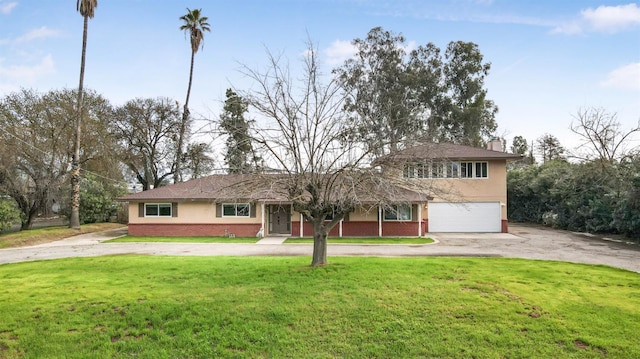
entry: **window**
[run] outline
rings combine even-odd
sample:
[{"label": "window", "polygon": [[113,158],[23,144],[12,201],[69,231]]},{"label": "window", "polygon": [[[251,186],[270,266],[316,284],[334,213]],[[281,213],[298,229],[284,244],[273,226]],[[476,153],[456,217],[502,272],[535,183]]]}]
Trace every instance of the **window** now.
[{"label": "window", "polygon": [[172,205],[173,204],[169,203],[150,204],[146,203],[144,208],[145,212],[144,213],[145,217],[172,217]]},{"label": "window", "polygon": [[432,161],[434,162],[406,164],[404,165],[403,174],[403,178],[430,178],[434,179],[445,178],[488,178],[488,162],[467,162],[445,161]]},{"label": "window", "polygon": [[409,221],[412,219],[411,206],[409,205],[394,205],[384,210],[384,221]]},{"label": "window", "polygon": [[428,170],[429,172],[429,168],[427,164],[422,163],[418,163],[417,165],[416,163],[417,174],[417,178],[427,178],[429,177]]},{"label": "window", "polygon": [[461,162],[460,175],[461,178],[472,178],[473,176],[473,162]]},{"label": "window", "polygon": [[223,210],[223,217],[250,217],[250,205],[247,203],[237,203],[233,204],[222,204]]},{"label": "window", "polygon": [[414,165],[409,164],[405,164],[404,166],[403,173],[403,177],[406,178],[414,178],[415,176],[415,169]]},{"label": "window", "polygon": [[457,162],[451,162],[447,164],[447,172],[446,176],[449,178],[458,178],[459,176],[459,170],[460,164]]},{"label": "window", "polygon": [[474,177],[477,178],[487,178],[488,176],[488,163],[486,162],[476,162],[475,165],[475,173]]},{"label": "window", "polygon": [[444,163],[442,162],[433,162],[431,165],[431,177],[434,178],[445,178]]}]

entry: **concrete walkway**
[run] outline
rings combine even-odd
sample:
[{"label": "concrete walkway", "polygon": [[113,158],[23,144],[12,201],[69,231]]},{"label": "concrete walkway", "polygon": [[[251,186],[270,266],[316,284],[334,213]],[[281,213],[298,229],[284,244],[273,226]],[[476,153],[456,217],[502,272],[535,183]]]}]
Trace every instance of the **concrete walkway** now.
[{"label": "concrete walkway", "polygon": [[[328,256],[449,256],[504,257],[567,261],[576,263],[599,264],[640,272],[640,245],[620,243],[558,230],[535,226],[523,226],[511,225],[509,234],[495,233],[491,234],[483,233],[469,234],[429,233],[430,237],[436,239],[437,243],[422,245],[363,245],[329,244],[328,249]],[[126,228],[121,229],[81,235],[54,242],[33,246],[0,250],[0,264],[60,258],[128,254],[194,256],[312,256],[312,244],[281,244],[284,238],[280,237],[266,237],[257,244],[235,243],[102,243],[103,241],[126,234]]]},{"label": "concrete walkway", "polygon": [[287,237],[265,237],[261,239],[255,244],[262,244],[260,245],[269,244],[283,244]]}]

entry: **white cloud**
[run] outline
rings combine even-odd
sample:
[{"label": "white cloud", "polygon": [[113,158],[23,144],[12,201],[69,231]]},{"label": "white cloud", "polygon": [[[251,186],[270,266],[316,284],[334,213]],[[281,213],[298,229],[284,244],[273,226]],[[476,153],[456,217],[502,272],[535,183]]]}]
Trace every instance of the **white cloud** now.
[{"label": "white cloud", "polygon": [[640,9],[636,3],[631,3],[627,5],[609,6],[600,6],[594,9],[590,8],[581,11],[579,19],[558,26],[552,30],[553,33],[574,34],[579,34],[585,32],[597,32],[616,33],[640,25]]},{"label": "white cloud", "polygon": [[622,89],[629,90],[633,90],[640,91],[640,62],[626,65],[618,68],[614,70],[609,73],[606,80],[601,83],[602,86]]},{"label": "white cloud", "polygon": [[[47,55],[41,59],[40,63],[31,66],[27,65],[17,65],[3,66],[1,58],[0,60],[0,78],[7,78],[22,85],[25,83],[34,83],[39,78],[55,72],[55,65],[51,55]],[[0,86],[8,86],[8,84],[0,84]]]},{"label": "white cloud", "polygon": [[19,37],[14,40],[15,43],[19,43],[28,42],[33,40],[40,39],[55,37],[59,36],[61,32],[58,30],[51,29],[46,27],[47,26],[42,26],[42,27],[31,30]]},{"label": "white cloud", "polygon": [[354,45],[350,41],[342,40],[336,40],[327,48],[326,48],[324,52],[327,57],[326,64],[332,65],[336,65],[340,64],[357,53],[357,50]]},{"label": "white cloud", "polygon": [[640,9],[635,2],[627,5],[611,6],[599,6],[598,8],[594,9],[589,8],[581,12],[582,17],[586,20],[593,30],[598,31],[611,32],[615,32],[635,26],[640,25]]},{"label": "white cloud", "polygon": [[10,14],[12,11],[18,4],[17,2],[10,2],[4,3],[6,2],[0,2],[0,13],[6,15]]}]

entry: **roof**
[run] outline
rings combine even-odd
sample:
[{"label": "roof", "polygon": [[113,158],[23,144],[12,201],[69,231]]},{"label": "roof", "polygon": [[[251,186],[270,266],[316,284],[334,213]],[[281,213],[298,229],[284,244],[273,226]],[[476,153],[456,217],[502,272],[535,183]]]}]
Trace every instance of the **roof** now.
[{"label": "roof", "polygon": [[[295,180],[290,176],[281,174],[217,174],[127,195],[117,199],[121,201],[170,201],[174,202],[195,201],[235,201],[240,200],[274,202],[289,202],[287,187],[287,181]],[[410,190],[396,185],[391,188],[388,182],[383,183],[374,179],[370,180],[358,178],[360,184],[357,188],[351,187],[346,188],[348,195],[363,203],[370,203],[379,202],[379,197],[396,202],[423,202],[430,198],[425,194]],[[345,196],[345,192],[332,195],[333,199]],[[343,192],[346,187],[342,187]]]},{"label": "roof", "polygon": [[258,188],[255,184],[255,176],[243,174],[226,174],[222,175],[218,174],[160,187],[124,196],[118,199],[119,201],[158,200],[170,200],[174,201],[201,200],[229,200],[241,198],[248,200],[270,199],[273,200],[286,200],[286,198],[277,196],[277,193],[267,191],[267,188]]},{"label": "roof", "polygon": [[437,159],[460,160],[515,160],[523,158],[520,155],[462,145],[447,143],[426,143],[395,152],[392,154],[386,155],[375,160],[373,164],[378,164],[393,161],[407,162],[409,160],[430,160]]}]

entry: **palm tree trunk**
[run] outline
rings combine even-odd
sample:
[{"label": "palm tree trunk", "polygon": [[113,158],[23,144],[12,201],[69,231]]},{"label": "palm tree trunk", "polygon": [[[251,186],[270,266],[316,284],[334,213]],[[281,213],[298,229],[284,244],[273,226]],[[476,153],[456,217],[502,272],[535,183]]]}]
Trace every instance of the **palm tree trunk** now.
[{"label": "palm tree trunk", "polygon": [[176,153],[175,166],[174,179],[174,183],[182,182],[181,170],[183,151],[185,133],[186,131],[190,113],[188,107],[189,102],[192,83],[194,65],[195,51],[192,50],[188,88],[184,106],[183,111],[182,120],[180,125],[180,129],[178,139],[178,143]]},{"label": "palm tree trunk", "polygon": [[69,228],[80,229],[79,211],[80,201],[79,187],[80,185],[80,150],[81,128],[83,108],[83,88],[85,64],[88,26],[88,16],[84,16],[82,53],[81,60],[80,75],[77,102],[76,135],[74,146],[74,152],[72,162],[71,191],[71,208]]}]

